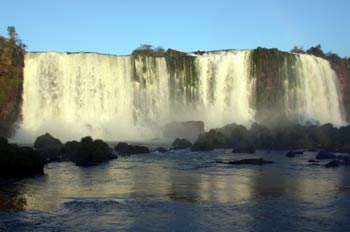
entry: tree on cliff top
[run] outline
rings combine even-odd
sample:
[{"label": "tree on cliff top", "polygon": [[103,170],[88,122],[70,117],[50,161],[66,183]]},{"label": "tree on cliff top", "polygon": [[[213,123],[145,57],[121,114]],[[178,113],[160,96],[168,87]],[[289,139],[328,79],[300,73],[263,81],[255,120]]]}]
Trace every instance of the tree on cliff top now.
[{"label": "tree on cliff top", "polygon": [[4,36],[0,36],[0,45],[3,47],[17,47],[23,50],[27,48],[27,47],[18,36],[18,35],[14,26],[8,26],[7,30],[8,36],[8,38],[2,37]]},{"label": "tree on cliff top", "polygon": [[302,54],[306,52],[304,51],[303,47],[294,46],[292,50],[289,52],[298,53],[302,53]]},{"label": "tree on cliff top", "polygon": [[163,56],[165,52],[165,51],[161,46],[155,47],[153,45],[145,44],[141,44],[139,47],[132,52],[132,55],[138,55],[155,56]]},{"label": "tree on cliff top", "polygon": [[318,57],[325,58],[325,55],[322,49],[320,44],[319,44],[314,47],[309,48],[307,51],[308,54],[311,54]]}]

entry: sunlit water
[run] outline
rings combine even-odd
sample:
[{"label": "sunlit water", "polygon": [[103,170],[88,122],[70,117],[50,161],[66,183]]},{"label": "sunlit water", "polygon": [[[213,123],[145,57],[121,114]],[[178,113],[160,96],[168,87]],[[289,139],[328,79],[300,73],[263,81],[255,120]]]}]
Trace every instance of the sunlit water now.
[{"label": "sunlit water", "polygon": [[[50,163],[45,170],[46,176],[31,178],[16,182],[1,182],[0,187],[0,231],[202,231],[350,231],[350,168],[342,167],[335,169],[327,169],[322,166],[311,166],[307,161],[315,156],[315,153],[307,153],[299,157],[291,159],[285,157],[283,152],[259,152],[253,155],[233,154],[228,150],[216,150],[211,152],[201,153],[186,151],[176,151],[163,154],[157,153],[120,158],[99,166],[86,168],[77,167],[72,163]],[[276,164],[261,166],[233,166],[215,163],[215,159],[233,159],[262,156],[266,159],[276,161]]]}]

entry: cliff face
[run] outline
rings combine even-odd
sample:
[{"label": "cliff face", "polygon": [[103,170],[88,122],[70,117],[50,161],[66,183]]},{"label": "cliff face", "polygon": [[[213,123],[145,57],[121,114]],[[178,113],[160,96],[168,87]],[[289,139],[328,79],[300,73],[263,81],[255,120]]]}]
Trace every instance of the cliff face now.
[{"label": "cliff face", "polygon": [[256,79],[256,94],[255,98],[256,105],[255,107],[257,111],[256,116],[257,121],[261,122],[264,124],[273,124],[277,121],[285,122],[287,117],[286,112],[287,112],[285,99],[284,97],[286,89],[285,84],[285,80],[292,84],[295,80],[296,75],[293,66],[296,61],[295,55],[286,52],[282,52],[276,49],[257,48],[253,52],[252,60],[253,68],[253,75]]},{"label": "cliff face", "polygon": [[343,96],[343,100],[347,117],[347,122],[350,122],[350,58],[345,59],[345,58],[341,59],[333,57],[334,58],[330,57],[326,59],[331,63],[332,69],[336,72],[340,82]]},{"label": "cliff face", "polygon": [[16,122],[19,118],[20,112],[22,89],[23,78],[24,56],[24,51],[16,46],[11,46],[7,44],[1,44],[0,47],[0,136],[4,136],[7,137],[11,134]]}]

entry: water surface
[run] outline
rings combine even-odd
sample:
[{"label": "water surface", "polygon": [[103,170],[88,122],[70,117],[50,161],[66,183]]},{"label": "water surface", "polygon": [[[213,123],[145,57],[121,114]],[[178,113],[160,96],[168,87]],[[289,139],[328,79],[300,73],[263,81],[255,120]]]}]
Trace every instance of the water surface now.
[{"label": "water surface", "polygon": [[[174,151],[162,154],[156,153],[123,157],[105,164],[87,168],[78,167],[69,162],[61,163],[50,163],[45,169],[46,176],[31,178],[15,182],[0,182],[0,231],[205,231],[350,231],[350,168],[342,167],[335,169],[327,169],[322,166],[311,166],[307,161],[315,156],[315,153],[308,153],[293,159],[286,158],[283,152],[260,151],[255,155],[233,154],[228,150],[217,150],[208,152]],[[217,159],[236,159],[248,157],[263,157],[277,163],[263,166],[233,166],[216,163]]]}]

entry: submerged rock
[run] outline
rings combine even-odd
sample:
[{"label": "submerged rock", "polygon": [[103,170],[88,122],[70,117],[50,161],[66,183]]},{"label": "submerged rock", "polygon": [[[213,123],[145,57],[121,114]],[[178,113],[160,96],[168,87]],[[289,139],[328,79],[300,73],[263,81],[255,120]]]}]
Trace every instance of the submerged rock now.
[{"label": "submerged rock", "polygon": [[37,151],[30,147],[20,147],[15,144],[9,144],[6,139],[0,137],[0,178],[8,179],[11,178],[21,178],[28,177],[34,175],[44,175],[44,167],[46,163],[45,158]]},{"label": "submerged rock", "polygon": [[331,161],[324,166],[327,168],[332,168],[340,166],[339,165],[339,161],[335,160],[333,160]]},{"label": "submerged rock", "polygon": [[63,149],[63,145],[62,143],[59,139],[55,138],[50,134],[49,133],[45,133],[45,134],[38,137],[37,138],[34,143],[34,148],[38,150],[49,162],[52,161],[59,161],[62,159],[61,152],[62,147]]},{"label": "submerged rock", "polygon": [[317,160],[311,159],[307,161],[310,163],[318,163],[320,161]]},{"label": "submerged rock", "polygon": [[175,149],[186,149],[192,146],[192,143],[186,139],[180,138],[176,138],[174,142],[172,144],[172,148]]},{"label": "submerged rock", "polygon": [[321,151],[317,154],[316,159],[336,159],[336,155],[333,154],[325,151]]},{"label": "submerged rock", "polygon": [[169,150],[163,147],[157,147],[156,150],[157,151],[161,153],[164,153],[168,151]]},{"label": "submerged rock", "polygon": [[232,150],[232,153],[244,153],[253,154],[257,151],[256,150],[254,146],[248,146],[246,147],[239,147]]},{"label": "submerged rock", "polygon": [[272,161],[265,160],[262,158],[248,158],[250,159],[245,159],[229,161],[216,160],[216,163],[221,163],[235,165],[257,165],[272,164],[276,162]]},{"label": "submerged rock", "polygon": [[147,147],[146,146],[130,145],[124,142],[119,142],[115,148],[115,151],[119,153],[120,154],[128,155],[137,154],[150,153],[150,149]]},{"label": "submerged rock", "polygon": [[287,151],[286,157],[292,158],[296,156],[297,155],[301,155],[304,153],[301,151],[289,151],[288,153]]}]

